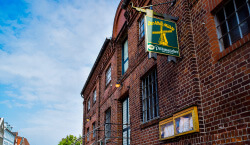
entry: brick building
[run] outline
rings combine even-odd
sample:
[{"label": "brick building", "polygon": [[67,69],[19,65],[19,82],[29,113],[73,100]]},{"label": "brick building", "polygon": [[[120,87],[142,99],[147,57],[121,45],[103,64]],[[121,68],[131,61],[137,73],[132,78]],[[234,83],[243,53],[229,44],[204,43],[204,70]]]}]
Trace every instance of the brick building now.
[{"label": "brick building", "polygon": [[[111,39],[106,39],[86,82],[82,90],[81,94],[84,99],[83,132],[83,143],[87,145],[94,144],[129,144],[138,145],[145,144],[149,145],[154,144],[229,144],[233,143],[242,144],[250,144],[250,74],[250,32],[250,0],[178,0],[174,3],[158,5],[166,0],[122,0],[118,6],[114,20],[113,33]],[[169,56],[159,54],[155,57],[149,57],[149,53],[145,51],[144,13],[140,13],[132,8],[131,1],[137,7],[151,5],[157,5],[149,8],[158,13],[171,15],[180,18],[176,21],[180,55],[176,62],[168,61]],[[173,130],[164,135],[169,126]],[[161,128],[165,121],[166,127]],[[188,119],[190,124],[185,124]]]}]

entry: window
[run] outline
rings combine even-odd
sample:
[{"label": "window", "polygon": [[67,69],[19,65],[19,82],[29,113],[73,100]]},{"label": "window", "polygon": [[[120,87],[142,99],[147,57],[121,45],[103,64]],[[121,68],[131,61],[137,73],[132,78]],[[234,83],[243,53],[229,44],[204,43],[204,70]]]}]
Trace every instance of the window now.
[{"label": "window", "polygon": [[142,17],[139,22],[139,40],[141,40],[144,36],[145,35],[144,28],[144,17]]},{"label": "window", "polygon": [[123,145],[130,145],[130,121],[129,106],[129,97],[128,97],[122,102],[122,106],[123,108],[122,112],[123,122],[122,120],[123,126]]},{"label": "window", "polygon": [[110,65],[107,70],[106,73],[106,86],[110,83],[111,79],[111,65]]},{"label": "window", "polygon": [[87,128],[87,141],[89,141],[89,128]]},{"label": "window", "polygon": [[249,1],[247,0],[230,0],[228,3],[224,4],[222,8],[216,13],[215,17],[216,21],[216,25],[218,36],[221,51],[222,51],[231,45],[239,39],[244,37],[243,36],[249,33],[250,27],[250,19],[249,15],[250,11],[249,6]]},{"label": "window", "polygon": [[122,54],[122,73],[123,75],[126,71],[128,67],[128,58],[129,60],[128,55],[128,40],[127,40],[123,43]]},{"label": "window", "polygon": [[105,136],[108,140],[108,137],[111,137],[111,123],[110,125],[111,121],[111,109],[109,108],[105,113]]},{"label": "window", "polygon": [[90,98],[88,101],[87,109],[89,112],[90,108]]},{"label": "window", "polygon": [[149,73],[142,81],[142,103],[143,109],[142,107],[143,115],[143,122],[146,122],[151,120],[157,117],[158,117],[159,113],[158,114],[159,108],[158,98],[157,89],[157,73],[155,68],[154,70]]},{"label": "window", "polygon": [[96,134],[95,130],[96,126],[95,125],[95,121],[92,125],[93,133],[93,138],[95,138]]},{"label": "window", "polygon": [[96,101],[96,88],[93,92],[93,105]]}]

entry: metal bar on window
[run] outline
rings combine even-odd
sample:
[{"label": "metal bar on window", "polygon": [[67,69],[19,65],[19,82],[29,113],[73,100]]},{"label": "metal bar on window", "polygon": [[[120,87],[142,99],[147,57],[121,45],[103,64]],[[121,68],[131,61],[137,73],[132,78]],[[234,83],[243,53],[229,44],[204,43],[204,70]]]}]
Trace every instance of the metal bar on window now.
[{"label": "metal bar on window", "polygon": [[250,0],[246,0],[247,8],[248,6],[249,16],[250,14],[250,7],[248,1]]},{"label": "metal bar on window", "polygon": [[145,83],[144,81],[145,85],[145,91],[144,89],[145,93],[145,121],[147,121],[147,108],[148,110],[147,105],[147,88],[146,79],[144,79]]},{"label": "metal bar on window", "polygon": [[143,121],[144,123],[144,108],[145,110],[144,103],[144,84],[142,79],[142,112],[143,110],[142,115]]},{"label": "metal bar on window", "polygon": [[154,94],[153,96],[154,92],[154,89],[153,91],[154,85],[154,78],[153,74],[154,76],[154,71],[150,74],[151,76],[151,86],[152,94],[151,92],[152,104],[152,113],[153,117],[155,117],[154,110],[155,105],[154,98]]},{"label": "metal bar on window", "polygon": [[156,108],[157,109],[156,112],[157,113],[156,116],[160,115],[159,114],[159,104],[158,106],[159,102],[158,99],[158,95],[157,91],[158,93],[157,89],[158,91],[157,84],[157,70],[155,70],[154,74],[155,72],[155,90],[156,88],[155,92],[156,96],[155,94],[157,104],[155,105],[157,105]]},{"label": "metal bar on window", "polygon": [[240,23],[238,14],[236,6],[235,0],[233,0],[234,7],[237,21],[238,26],[237,24],[237,26],[239,30],[240,34],[240,37],[243,38],[242,32],[240,28]]},{"label": "metal bar on window", "polygon": [[148,82],[147,86],[148,84],[147,88],[148,92],[148,97],[147,95],[148,99],[148,109],[149,121],[151,118],[151,110],[150,112],[151,106],[150,95],[150,91],[149,84],[150,86],[150,82],[149,78],[150,79],[148,74],[147,79]]},{"label": "metal bar on window", "polygon": [[[228,36],[230,45],[232,45],[231,37],[229,33],[229,28],[226,14],[225,7],[223,5],[223,9],[226,23],[227,31],[227,32],[229,35]],[[225,49],[225,48],[224,47],[224,49]]]}]

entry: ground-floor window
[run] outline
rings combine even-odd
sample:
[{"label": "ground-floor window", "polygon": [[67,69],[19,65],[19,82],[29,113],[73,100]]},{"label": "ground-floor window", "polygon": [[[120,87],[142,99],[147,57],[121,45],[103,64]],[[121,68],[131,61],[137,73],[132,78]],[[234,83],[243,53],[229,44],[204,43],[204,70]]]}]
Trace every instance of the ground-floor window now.
[{"label": "ground-floor window", "polygon": [[130,122],[129,107],[129,98],[127,98],[123,101],[122,106],[123,104],[123,112],[122,110],[123,116],[123,145],[130,145],[130,124],[129,126]]}]

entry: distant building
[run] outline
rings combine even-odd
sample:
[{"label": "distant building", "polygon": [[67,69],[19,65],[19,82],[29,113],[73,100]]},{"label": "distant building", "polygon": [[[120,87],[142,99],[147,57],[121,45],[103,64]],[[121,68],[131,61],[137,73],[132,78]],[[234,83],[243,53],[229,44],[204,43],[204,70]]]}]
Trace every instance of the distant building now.
[{"label": "distant building", "polygon": [[14,132],[15,138],[15,140],[14,145],[30,145],[27,139],[23,137],[18,136],[18,132]]},{"label": "distant building", "polygon": [[15,139],[15,145],[30,145],[27,139],[23,137],[17,136],[18,134],[17,132]]},{"label": "distant building", "polygon": [[3,145],[14,145],[15,135],[16,134],[12,133],[12,128],[14,127],[11,127],[6,121],[4,124],[4,136]]},{"label": "distant building", "polygon": [[0,118],[0,145],[3,145],[4,131],[4,118]]}]

